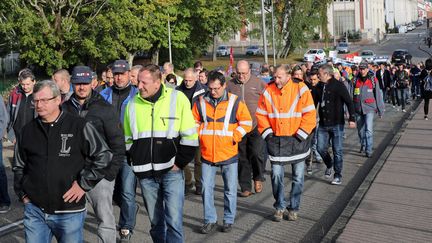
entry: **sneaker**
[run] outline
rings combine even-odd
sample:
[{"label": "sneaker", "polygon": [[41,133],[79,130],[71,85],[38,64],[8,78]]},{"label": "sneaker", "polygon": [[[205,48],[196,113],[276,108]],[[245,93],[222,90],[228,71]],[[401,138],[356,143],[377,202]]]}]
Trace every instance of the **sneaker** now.
[{"label": "sneaker", "polygon": [[278,222],[280,222],[283,218],[283,216],[285,212],[285,210],[276,210],[276,211],[273,216],[273,221]]},{"label": "sneaker", "polygon": [[200,232],[203,234],[208,234],[215,230],[216,226],[216,223],[207,223],[205,224],[201,227]]},{"label": "sneaker", "polygon": [[292,210],[287,210],[285,214],[284,213],[284,218],[289,221],[296,221],[298,218],[298,213]]},{"label": "sneaker", "polygon": [[10,206],[4,205],[5,206],[0,206],[0,214],[2,214],[6,213],[10,211]]},{"label": "sneaker", "polygon": [[364,151],[364,146],[361,146],[359,150],[359,153],[363,153]]},{"label": "sneaker", "polygon": [[312,165],[307,165],[306,170],[308,175],[312,175]]},{"label": "sneaker", "polygon": [[372,156],[372,154],[368,153],[366,153],[366,157],[369,158],[373,157]]},{"label": "sneaker", "polygon": [[396,108],[393,104],[392,108]]},{"label": "sneaker", "polygon": [[335,177],[331,183],[333,185],[339,185],[343,182],[341,182],[341,178],[339,177]]},{"label": "sneaker", "polygon": [[326,174],[324,174],[326,178],[330,178],[332,173],[332,169],[330,168],[326,168],[325,173]]},{"label": "sneaker", "polygon": [[120,232],[120,242],[130,242],[131,236],[132,234],[130,230],[126,229],[121,229]]},{"label": "sneaker", "polygon": [[426,116],[428,115],[424,116],[424,120],[428,120],[428,116]]},{"label": "sneaker", "polygon": [[231,232],[232,228],[232,224],[224,223],[221,231],[225,233],[227,233]]},{"label": "sneaker", "polygon": [[401,109],[403,110],[401,111],[405,113],[407,111],[405,109]]}]

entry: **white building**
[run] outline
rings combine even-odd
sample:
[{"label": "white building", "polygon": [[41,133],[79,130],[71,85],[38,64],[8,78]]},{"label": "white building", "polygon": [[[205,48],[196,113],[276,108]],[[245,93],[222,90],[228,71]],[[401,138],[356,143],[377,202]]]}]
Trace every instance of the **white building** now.
[{"label": "white building", "polygon": [[425,1],[413,0],[385,0],[385,9],[386,21],[389,25],[389,28],[394,28],[396,24],[396,26],[410,23],[418,20],[419,16],[419,7],[424,5]]},{"label": "white building", "polygon": [[374,41],[378,41],[383,38],[383,36],[386,31],[385,27],[387,21],[389,28],[393,28],[396,20],[396,25],[411,23],[411,22],[418,20],[418,9],[419,1],[425,1],[423,0],[334,0],[327,10],[328,22],[328,29],[331,36],[335,35],[338,40],[347,31],[360,31],[363,39],[369,39]]},{"label": "white building", "polygon": [[384,0],[334,0],[327,10],[328,20],[328,27],[331,37],[335,34],[336,38],[340,38],[347,31],[361,31],[361,38],[377,41],[382,38],[385,31],[384,4]]}]

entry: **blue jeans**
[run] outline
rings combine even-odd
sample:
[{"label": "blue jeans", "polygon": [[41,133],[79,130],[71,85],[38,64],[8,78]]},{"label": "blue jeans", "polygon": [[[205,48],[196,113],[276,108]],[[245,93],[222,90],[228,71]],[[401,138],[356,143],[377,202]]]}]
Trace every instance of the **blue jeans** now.
[{"label": "blue jeans", "polygon": [[358,134],[362,148],[364,148],[366,153],[368,154],[372,154],[373,142],[373,127],[374,113],[368,113],[366,114],[356,114],[356,120],[357,124]]},{"label": "blue jeans", "polygon": [[284,165],[272,164],[272,170],[271,175],[273,195],[276,201],[273,206],[277,210],[282,210],[286,208],[294,211],[298,211],[299,209],[304,182],[304,175],[305,163],[306,162],[302,161],[297,163],[291,164],[292,170],[292,184],[289,201],[290,203],[288,207],[287,205],[284,193]]},{"label": "blue jeans", "polygon": [[404,108],[405,110],[406,101],[407,103],[408,93],[408,89],[406,88],[404,89],[397,89],[396,91],[397,96],[396,96],[399,101],[399,104],[401,104],[403,110]]},{"label": "blue jeans", "polygon": [[136,177],[131,167],[130,167],[125,161],[120,170],[121,190],[120,194],[121,198],[120,212],[119,225],[120,229],[127,229],[131,231],[134,229],[136,220],[136,213],[137,207],[135,198],[136,192],[135,193],[136,183]]},{"label": "blue jeans", "polygon": [[237,198],[237,194],[238,158],[236,157],[234,162],[226,165],[216,166],[205,163],[202,163],[202,175],[201,179],[202,185],[202,195],[204,210],[204,223],[217,223],[217,216],[216,209],[214,203],[214,196],[215,178],[216,172],[219,168],[221,171],[224,184],[224,223],[233,224],[235,219],[236,214]]},{"label": "blue jeans", "polygon": [[184,242],[183,231],[183,215],[184,195],[185,183],[183,170],[172,171],[172,170],[159,177],[144,178],[139,180],[146,209],[147,210],[151,225],[150,234],[154,243],[163,242],[161,243],[169,242],[171,243]]},{"label": "blue jeans", "polygon": [[2,141],[0,141],[0,206],[10,206],[11,203],[10,198],[8,192],[8,183],[4,165],[3,162],[3,148]]},{"label": "blue jeans", "polygon": [[38,207],[30,202],[25,204],[24,215],[25,238],[27,243],[50,243],[54,235],[59,243],[76,243],[83,242],[83,228],[86,215],[86,211],[75,213],[51,214],[46,214]]},{"label": "blue jeans", "polygon": [[315,157],[317,161],[321,161],[323,160],[321,156],[318,151],[317,147],[318,139],[318,129],[319,125],[317,122],[315,133],[314,131],[311,148],[312,152]]},{"label": "blue jeans", "polygon": [[[340,125],[328,126],[319,126],[318,131],[318,151],[323,159],[323,160],[326,165],[328,169],[334,167],[334,177],[342,178],[342,171],[343,163],[343,143],[344,125]],[[328,154],[329,138],[331,141],[333,153],[333,160],[329,152]]]}]

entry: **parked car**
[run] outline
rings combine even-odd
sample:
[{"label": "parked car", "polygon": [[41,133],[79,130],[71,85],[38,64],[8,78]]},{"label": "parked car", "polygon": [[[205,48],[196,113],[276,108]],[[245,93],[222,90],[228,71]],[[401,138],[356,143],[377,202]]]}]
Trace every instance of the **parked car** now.
[{"label": "parked car", "polygon": [[374,59],[374,63],[379,64],[385,63],[386,64],[390,64],[390,60],[389,56],[379,56]]},{"label": "parked car", "polygon": [[338,52],[339,53],[349,53],[349,47],[348,43],[344,42],[339,42],[336,47],[336,49]]},{"label": "parked car", "polygon": [[326,58],[326,54],[324,50],[322,49],[309,49],[304,55],[304,61],[309,61],[314,62],[324,60]]},{"label": "parked car", "polygon": [[220,46],[219,45],[216,51],[216,55],[219,56],[228,56],[230,53],[230,51],[228,47],[229,46],[223,45]]},{"label": "parked car", "polygon": [[362,57],[362,59],[367,61],[368,62],[373,62],[376,56],[374,52],[371,50],[364,50],[360,52],[360,57]]},{"label": "parked car", "polygon": [[247,46],[246,53],[244,54],[249,55],[263,55],[263,50],[259,46],[253,45],[248,47]]},{"label": "parked car", "polygon": [[421,20],[418,20],[416,23],[417,28],[419,26],[421,26],[425,23]]},{"label": "parked car", "polygon": [[407,26],[403,25],[399,25],[401,26],[398,26],[398,33],[406,33],[407,31]]},{"label": "parked car", "polygon": [[416,28],[414,24],[411,23],[407,25],[407,30],[410,31],[414,30]]},{"label": "parked car", "polygon": [[394,63],[403,63],[410,64],[411,62],[412,55],[405,49],[398,49],[393,52],[391,62]]}]

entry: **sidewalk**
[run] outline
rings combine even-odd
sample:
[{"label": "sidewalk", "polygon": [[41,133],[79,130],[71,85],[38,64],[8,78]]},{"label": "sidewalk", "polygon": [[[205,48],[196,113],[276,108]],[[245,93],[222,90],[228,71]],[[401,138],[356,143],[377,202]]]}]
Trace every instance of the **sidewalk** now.
[{"label": "sidewalk", "polygon": [[418,108],[412,120],[409,121],[399,140],[391,152],[384,165],[378,174],[342,233],[336,241],[339,242],[430,242],[432,238],[432,134],[432,120],[424,121],[423,102]]}]

